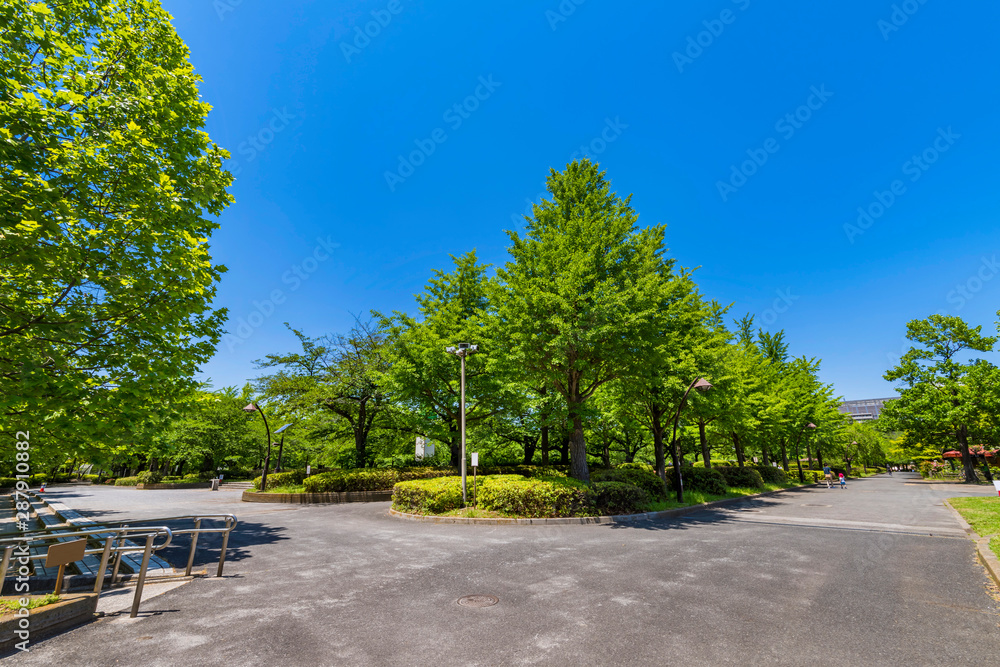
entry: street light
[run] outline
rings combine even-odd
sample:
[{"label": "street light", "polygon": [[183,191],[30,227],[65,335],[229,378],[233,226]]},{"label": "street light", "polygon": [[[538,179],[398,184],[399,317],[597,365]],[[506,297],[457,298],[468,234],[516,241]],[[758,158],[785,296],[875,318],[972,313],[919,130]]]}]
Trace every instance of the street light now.
[{"label": "street light", "polygon": [[683,395],[676,412],[673,427],[673,433],[671,443],[671,453],[674,470],[673,479],[676,491],[676,497],[678,502],[683,502],[683,482],[680,469],[680,458],[676,443],[676,437],[680,414],[688,395],[693,388],[701,392],[707,391],[713,386],[703,378],[699,377],[689,385]]},{"label": "street light", "polygon": [[460,343],[457,347],[451,346],[446,348],[446,352],[458,356],[461,361],[460,425],[461,435],[461,470],[462,486],[463,508],[467,503],[466,472],[466,426],[465,403],[465,360],[467,356],[478,352],[478,346],[465,343]]},{"label": "street light", "polygon": [[795,453],[800,483],[804,483],[804,476],[801,465],[801,461],[799,451],[799,445],[802,434],[806,428],[816,429],[816,425],[811,422],[804,426],[800,430],[797,436],[795,448]]},{"label": "street light", "polygon": [[261,492],[266,491],[266,485],[271,449],[271,435],[267,421],[264,413],[254,401],[243,408],[244,411],[248,413],[259,412],[262,416],[267,434],[267,452],[264,463],[262,475],[261,488]]},{"label": "street light", "polygon": [[275,431],[274,435],[282,434],[279,447],[279,452],[278,461],[276,469],[276,472],[282,472],[282,464],[283,446],[284,436],[283,432],[293,424],[289,423],[284,425]]}]

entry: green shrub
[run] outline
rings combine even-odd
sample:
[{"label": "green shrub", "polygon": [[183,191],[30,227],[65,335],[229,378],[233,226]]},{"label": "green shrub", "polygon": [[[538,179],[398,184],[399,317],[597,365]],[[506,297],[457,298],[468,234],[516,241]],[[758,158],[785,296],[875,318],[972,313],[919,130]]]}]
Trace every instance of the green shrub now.
[{"label": "green shrub", "polygon": [[622,463],[616,466],[616,469],[620,469],[625,470],[630,469],[643,470],[650,471],[655,473],[655,467],[649,464],[644,463],[640,462],[625,462],[627,463]]},{"label": "green shrub", "polygon": [[39,473],[31,475],[30,482],[35,485],[39,485],[43,484],[48,483],[49,479],[48,475],[43,473]]},{"label": "green shrub", "polygon": [[718,471],[723,477],[727,486],[731,487],[750,488],[764,488],[764,481],[760,472],[754,468],[746,467],[741,468],[739,467],[719,466],[712,469]]},{"label": "green shrub", "polygon": [[16,484],[17,479],[13,477],[0,477],[0,488],[14,488]]},{"label": "green shrub", "polygon": [[[305,476],[305,470],[295,470],[278,473],[274,472],[268,474],[267,481],[267,489],[283,486],[295,486],[303,483]],[[253,480],[253,488],[259,490],[262,477],[258,477]]]},{"label": "green shrub", "polygon": [[753,467],[760,475],[765,483],[778,484],[786,484],[788,480],[786,475],[783,469],[771,466],[755,466]]},{"label": "green shrub", "polygon": [[51,481],[57,483],[64,483],[72,481],[73,477],[72,473],[57,473],[51,476]]},{"label": "green shrub", "polygon": [[591,491],[596,507],[601,514],[625,514],[643,511],[649,504],[650,496],[644,489],[635,485],[614,481],[592,483]]},{"label": "green shrub", "polygon": [[554,477],[529,479],[518,475],[500,475],[487,477],[482,480],[478,496],[478,505],[483,509],[496,511],[505,514],[527,517],[559,517],[589,515],[594,511],[590,491],[585,484],[574,479]]},{"label": "green shrub", "polygon": [[614,482],[632,485],[644,490],[650,498],[657,499],[665,496],[666,488],[664,483],[650,467],[631,467],[627,468],[619,467],[614,469],[602,469],[594,470],[591,475],[591,481],[595,483]]},{"label": "green shrub", "polygon": [[[483,466],[478,469],[478,473],[483,476],[506,475],[519,475],[528,478],[553,477],[568,477],[568,466],[550,466],[532,465],[515,464],[511,465],[505,465]],[[467,471],[471,475],[471,469]]]},{"label": "green shrub", "polygon": [[306,492],[345,492],[387,490],[400,482],[422,479],[428,479],[455,475],[454,469],[420,466],[403,469],[352,469],[331,471],[305,478],[303,482]]},{"label": "green shrub", "polygon": [[100,475],[92,474],[87,474],[82,477],[86,481],[96,482],[100,481],[101,476]]},{"label": "green shrub", "polygon": [[[726,480],[716,469],[696,468],[689,466],[685,466],[681,468],[684,491],[697,491],[714,495],[724,495],[726,491]],[[668,480],[672,480],[673,472],[671,468],[667,475]]]},{"label": "green shrub", "polygon": [[393,488],[393,508],[399,511],[413,513],[440,514],[462,507],[461,477],[454,477],[450,476],[399,482]]},{"label": "green shrub", "polygon": [[136,486],[139,482],[139,477],[124,477],[118,479],[114,481],[114,486]]},{"label": "green shrub", "polygon": [[164,476],[162,472],[158,471],[142,471],[136,477],[138,483],[145,484],[157,484],[161,482]]},{"label": "green shrub", "polygon": [[105,479],[102,483],[106,485],[112,485],[116,484],[117,480],[113,477],[108,477],[110,478]]}]

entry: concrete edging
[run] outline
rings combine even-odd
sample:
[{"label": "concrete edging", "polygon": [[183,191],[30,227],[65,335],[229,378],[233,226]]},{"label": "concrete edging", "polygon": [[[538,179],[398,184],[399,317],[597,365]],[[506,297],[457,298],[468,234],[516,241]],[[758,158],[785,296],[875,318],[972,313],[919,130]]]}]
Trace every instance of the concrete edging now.
[{"label": "concrete edging", "polygon": [[390,501],[392,497],[392,490],[349,492],[297,493],[288,494],[262,493],[248,488],[242,493],[241,502],[309,504],[320,504],[362,502],[377,502]]},{"label": "concrete edging", "polygon": [[969,537],[975,542],[979,559],[996,584],[1000,587],[1000,562],[990,548],[989,543],[994,536],[981,537],[964,518],[958,510],[952,506],[949,499],[944,500],[946,505],[951,511]]},{"label": "concrete edging", "polygon": [[138,490],[156,490],[179,489],[207,489],[212,487],[211,482],[198,482],[194,483],[173,483],[137,484],[135,488]]},{"label": "concrete edging", "polygon": [[[30,627],[29,648],[37,641],[95,619],[98,597],[96,593],[62,595],[60,601],[29,611]],[[0,632],[3,638],[0,642],[0,654],[11,652],[20,639],[14,633],[14,629],[18,628],[19,618],[12,614],[3,617],[0,623]]]},{"label": "concrete edging", "polygon": [[588,517],[530,518],[486,518],[448,517],[429,515],[418,515],[401,512],[390,508],[389,515],[402,520],[442,524],[514,525],[584,525],[630,523],[643,520],[678,517],[698,511],[740,503],[745,501],[809,487],[816,484],[809,483],[802,485],[735,498],[716,501],[674,509],[634,514]]}]

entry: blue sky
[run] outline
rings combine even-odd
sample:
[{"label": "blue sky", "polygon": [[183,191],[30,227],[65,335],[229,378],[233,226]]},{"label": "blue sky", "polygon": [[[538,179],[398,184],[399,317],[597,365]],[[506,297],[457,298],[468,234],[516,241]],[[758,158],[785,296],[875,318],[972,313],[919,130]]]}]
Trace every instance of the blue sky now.
[{"label": "blue sky", "polygon": [[592,0],[491,3],[190,0],[164,0],[202,78],[202,97],[213,105],[207,128],[214,141],[232,151],[236,202],[223,215],[212,245],[215,260],[227,266],[215,305],[230,309],[229,334],[203,373],[215,386],[238,385],[257,374],[252,360],[297,347],[284,321],[313,335],[349,329],[355,313],[414,309],[414,299],[435,268],[449,268],[450,257],[475,248],[482,260],[496,265],[506,260],[507,235],[530,201],[539,201],[547,172],[586,152],[603,166],[619,194],[631,193],[642,224],[666,223],[671,256],[694,268],[702,291],[770,330],[785,329],[791,352],[823,359],[821,377],[847,399],[894,395],[881,375],[903,349],[905,322],[937,312],[956,314],[992,333],[1000,300],[1000,227],[996,226],[999,126],[997,3],[928,1],[811,3],[745,0],[611,3]]}]

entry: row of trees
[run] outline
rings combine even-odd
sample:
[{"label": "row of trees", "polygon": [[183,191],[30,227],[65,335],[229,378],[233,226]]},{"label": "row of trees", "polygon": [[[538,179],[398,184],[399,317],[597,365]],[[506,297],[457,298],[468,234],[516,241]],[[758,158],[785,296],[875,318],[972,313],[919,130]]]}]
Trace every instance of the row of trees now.
[{"label": "row of trees", "polygon": [[[265,356],[253,386],[212,391],[192,379],[218,343],[226,313],[209,308],[223,267],[212,264],[208,244],[218,214],[229,204],[232,177],[221,165],[227,155],[203,132],[208,105],[201,100],[186,48],[156,2],[71,0],[54,5],[13,0],[0,9],[5,28],[0,38],[0,226],[0,377],[0,427],[10,462],[17,431],[31,432],[33,467],[85,461],[116,469],[258,467],[266,446],[260,423],[239,409],[254,399],[276,418],[296,424],[288,433],[287,464],[370,465],[409,456],[415,435],[446,443],[441,462],[458,463],[459,386],[455,361],[443,349],[460,341],[478,344],[483,352],[468,359],[469,427],[472,446],[494,459],[568,463],[575,477],[587,479],[590,465],[648,459],[662,474],[668,461],[757,458],[765,462],[830,457],[851,459],[832,389],[818,380],[819,360],[790,356],[783,334],[756,331],[751,317],[727,322],[727,309],[699,292],[692,273],[666,256],[663,225],[642,227],[628,197],[615,194],[597,165],[582,159],[548,175],[548,197],[535,207],[522,232],[510,232],[510,261],[493,270],[471,252],[454,258],[454,267],[436,272],[417,300],[417,312],[371,313],[347,333],[312,337],[295,329],[301,349]],[[714,385],[710,392],[682,397],[698,377]]]}]

